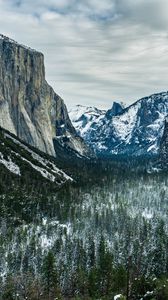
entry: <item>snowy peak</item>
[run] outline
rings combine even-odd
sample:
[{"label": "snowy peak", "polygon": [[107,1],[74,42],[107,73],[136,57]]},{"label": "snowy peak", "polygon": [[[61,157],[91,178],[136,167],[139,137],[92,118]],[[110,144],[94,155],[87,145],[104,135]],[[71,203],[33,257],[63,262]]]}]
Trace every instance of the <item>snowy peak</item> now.
[{"label": "snowy peak", "polygon": [[84,137],[86,132],[89,130],[90,126],[92,126],[98,122],[100,118],[105,116],[106,111],[105,110],[101,110],[95,107],[78,105],[69,111],[69,115],[72,122],[75,128],[82,138],[83,137]]},{"label": "snowy peak", "polygon": [[69,115],[71,119],[72,122],[77,122],[80,118],[81,120],[81,117],[85,115],[86,116],[90,117],[90,118],[94,117],[98,117],[103,114],[105,114],[106,111],[105,110],[101,110],[95,107],[89,106],[77,105],[69,111]]},{"label": "snowy peak", "polygon": [[120,155],[151,155],[159,153],[160,142],[163,135],[165,120],[168,114],[168,92],[164,92],[159,94],[154,94],[148,97],[143,98],[137,101],[128,107],[124,107],[119,103],[114,102],[112,108],[107,111],[108,112],[99,113],[98,117],[88,118],[88,114],[79,114],[75,121],[74,115],[72,121],[74,126],[90,147],[92,147],[97,154],[101,156]]}]

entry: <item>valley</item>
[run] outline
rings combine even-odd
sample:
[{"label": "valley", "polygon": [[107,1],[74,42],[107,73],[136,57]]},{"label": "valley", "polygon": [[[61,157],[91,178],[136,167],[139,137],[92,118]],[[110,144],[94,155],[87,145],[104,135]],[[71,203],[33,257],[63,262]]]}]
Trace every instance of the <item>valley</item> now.
[{"label": "valley", "polygon": [[69,112],[62,98],[46,82],[43,54],[20,44],[0,34],[0,299],[5,300],[136,300],[168,300],[168,225],[167,221],[168,203],[168,92],[158,93],[139,100],[128,106],[114,101],[111,110],[101,110],[95,107],[79,105]]}]

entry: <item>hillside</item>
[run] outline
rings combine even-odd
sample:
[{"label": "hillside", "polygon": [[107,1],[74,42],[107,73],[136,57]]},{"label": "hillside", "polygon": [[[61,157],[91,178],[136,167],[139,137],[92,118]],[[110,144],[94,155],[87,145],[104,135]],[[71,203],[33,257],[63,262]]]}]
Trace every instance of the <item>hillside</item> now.
[{"label": "hillside", "polygon": [[0,129],[0,178],[1,184],[6,185],[6,193],[8,189],[8,185],[15,184],[19,184],[21,189],[23,185],[33,185],[37,187],[41,185],[48,186],[52,185],[57,189],[59,188],[67,182],[71,182],[74,180],[58,168],[54,159],[48,155],[32,147],[18,139],[18,138],[9,132],[1,128]]}]

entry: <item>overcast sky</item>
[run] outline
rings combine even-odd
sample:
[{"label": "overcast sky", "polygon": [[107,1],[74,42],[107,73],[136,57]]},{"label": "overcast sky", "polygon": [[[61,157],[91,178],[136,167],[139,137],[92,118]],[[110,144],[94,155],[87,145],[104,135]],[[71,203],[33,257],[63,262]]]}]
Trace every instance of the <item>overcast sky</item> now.
[{"label": "overcast sky", "polygon": [[131,103],[141,97],[157,92],[168,90],[168,19],[167,15],[168,7],[168,0],[0,0],[0,27],[1,33],[9,36],[19,42],[27,45],[43,52],[45,56],[46,74],[48,82],[52,85],[56,92],[62,96],[69,108],[75,104],[94,105],[103,108],[107,108],[111,106],[112,101],[119,100],[127,103]]}]

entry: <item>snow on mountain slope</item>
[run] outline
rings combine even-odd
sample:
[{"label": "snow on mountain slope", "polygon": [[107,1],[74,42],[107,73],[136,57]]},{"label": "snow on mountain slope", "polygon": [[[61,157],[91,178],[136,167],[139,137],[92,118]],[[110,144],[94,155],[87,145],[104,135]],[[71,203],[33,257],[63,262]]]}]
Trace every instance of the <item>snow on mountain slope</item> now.
[{"label": "snow on mountain slope", "polygon": [[85,112],[82,111],[80,116],[80,111],[75,115],[75,110],[70,115],[73,125],[85,140],[94,150],[99,155],[103,155],[107,156],[115,154],[138,155],[145,155],[158,154],[161,140],[163,134],[165,118],[168,114],[168,92],[162,92],[164,93],[155,94],[139,100],[130,106],[125,108],[119,104],[114,103],[112,109],[109,110],[98,115],[98,117],[92,119],[84,118]]},{"label": "snow on mountain slope", "polygon": [[[138,105],[136,106],[132,106],[128,111],[123,114],[115,116],[112,119],[112,124],[115,129],[115,132],[118,137],[123,141],[129,142],[131,138],[131,134],[134,126],[137,120]],[[127,126],[124,125],[126,124]]]},{"label": "snow on mountain slope", "polygon": [[63,184],[68,181],[73,181],[73,179],[66,174],[56,166],[53,158],[46,154],[42,152],[35,149],[21,141],[14,135],[1,128],[0,129],[0,165],[2,165],[9,171],[18,176],[21,176],[26,173],[30,174],[39,178],[42,178],[55,184],[59,186]]},{"label": "snow on mountain slope", "polygon": [[105,116],[106,111],[105,110],[101,110],[94,107],[90,107],[79,105],[77,105],[77,106],[69,111],[69,115],[71,120],[74,125],[75,128],[80,135],[84,138],[88,131],[91,126],[93,126],[93,124],[99,122],[101,118]]}]

